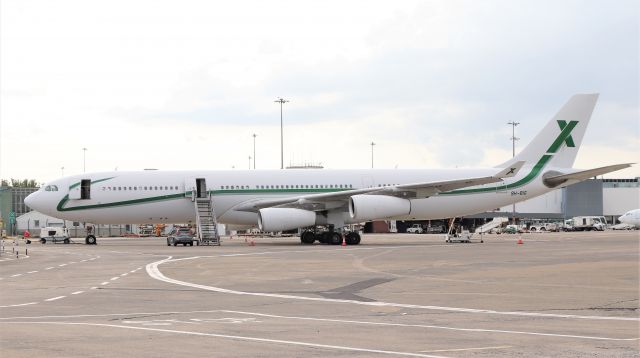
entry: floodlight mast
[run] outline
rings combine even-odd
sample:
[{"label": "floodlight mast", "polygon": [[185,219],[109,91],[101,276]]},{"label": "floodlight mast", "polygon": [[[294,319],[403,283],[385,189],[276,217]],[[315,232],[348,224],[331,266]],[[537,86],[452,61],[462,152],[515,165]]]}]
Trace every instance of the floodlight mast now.
[{"label": "floodlight mast", "polygon": [[[512,156],[515,157],[515,142],[521,138],[519,138],[515,137],[515,127],[521,123],[519,122],[512,121],[507,123],[508,124],[512,126],[512,137],[510,138],[512,141]],[[515,225],[516,223],[515,217],[516,213],[515,202],[512,206],[512,224]]]},{"label": "floodlight mast", "polygon": [[283,104],[291,101],[287,100],[286,100],[282,98],[279,98],[273,102],[280,103],[281,115],[280,117],[281,121],[280,120],[281,128],[281,169],[284,169],[283,162]]}]

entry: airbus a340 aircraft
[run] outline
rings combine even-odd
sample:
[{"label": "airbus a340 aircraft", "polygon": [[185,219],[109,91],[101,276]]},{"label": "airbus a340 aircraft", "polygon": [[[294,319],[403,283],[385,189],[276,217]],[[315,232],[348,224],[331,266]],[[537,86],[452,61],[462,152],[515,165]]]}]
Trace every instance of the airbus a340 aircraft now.
[{"label": "airbus a340 aircraft", "polygon": [[[52,181],[25,199],[25,203],[33,209],[58,218],[91,223],[168,223],[201,222],[199,200],[205,199],[210,205],[207,210],[221,223],[251,227],[256,226],[265,231],[276,231],[324,226],[329,229],[319,234],[306,230],[301,236],[302,243],[312,243],[316,240],[336,244],[342,241],[341,233],[349,224],[382,219],[439,219],[474,214],[522,201],[595,176],[629,167],[629,163],[584,170],[572,168],[597,99],[598,94],[579,94],[572,97],[523,151],[513,159],[493,168],[417,170],[274,170],[101,172],[71,176]],[[351,231],[345,235],[347,244],[358,244],[361,236]],[[85,239],[89,245],[97,241],[92,234]]]}]

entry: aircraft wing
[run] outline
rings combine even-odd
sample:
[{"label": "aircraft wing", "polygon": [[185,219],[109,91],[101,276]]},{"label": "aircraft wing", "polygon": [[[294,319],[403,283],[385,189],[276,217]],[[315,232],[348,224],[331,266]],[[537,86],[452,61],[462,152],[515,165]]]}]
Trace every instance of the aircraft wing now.
[{"label": "aircraft wing", "polygon": [[407,184],[385,187],[375,187],[340,191],[336,192],[304,195],[273,199],[260,199],[247,201],[236,206],[233,210],[241,211],[256,212],[261,209],[270,207],[287,208],[297,208],[314,211],[325,210],[336,208],[346,205],[351,196],[362,194],[373,195],[387,195],[410,199],[425,198],[443,192],[479,185],[501,182],[503,178],[515,176],[525,162],[517,162],[512,166],[501,171],[492,176],[429,182]]}]

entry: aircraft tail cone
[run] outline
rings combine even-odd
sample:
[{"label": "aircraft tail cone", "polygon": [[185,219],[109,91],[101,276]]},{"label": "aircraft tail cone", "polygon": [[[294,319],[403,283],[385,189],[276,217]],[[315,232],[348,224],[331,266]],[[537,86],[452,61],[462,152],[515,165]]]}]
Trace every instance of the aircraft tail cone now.
[{"label": "aircraft tail cone", "polygon": [[346,242],[345,237],[346,236],[342,235],[342,241],[341,246],[347,246]]}]

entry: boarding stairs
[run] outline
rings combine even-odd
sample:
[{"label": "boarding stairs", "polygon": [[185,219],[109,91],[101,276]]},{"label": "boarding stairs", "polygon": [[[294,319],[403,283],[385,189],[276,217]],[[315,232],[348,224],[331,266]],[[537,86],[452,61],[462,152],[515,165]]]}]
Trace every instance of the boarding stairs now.
[{"label": "boarding stairs", "polygon": [[489,232],[493,229],[498,227],[502,225],[503,223],[508,222],[508,218],[504,217],[494,217],[493,220],[475,229],[475,233],[480,234],[488,233]]},{"label": "boarding stairs", "polygon": [[205,197],[198,197],[194,199],[196,216],[197,234],[198,240],[200,245],[220,245],[220,237],[218,229],[218,225],[213,205],[213,200],[211,194],[209,194]]}]

